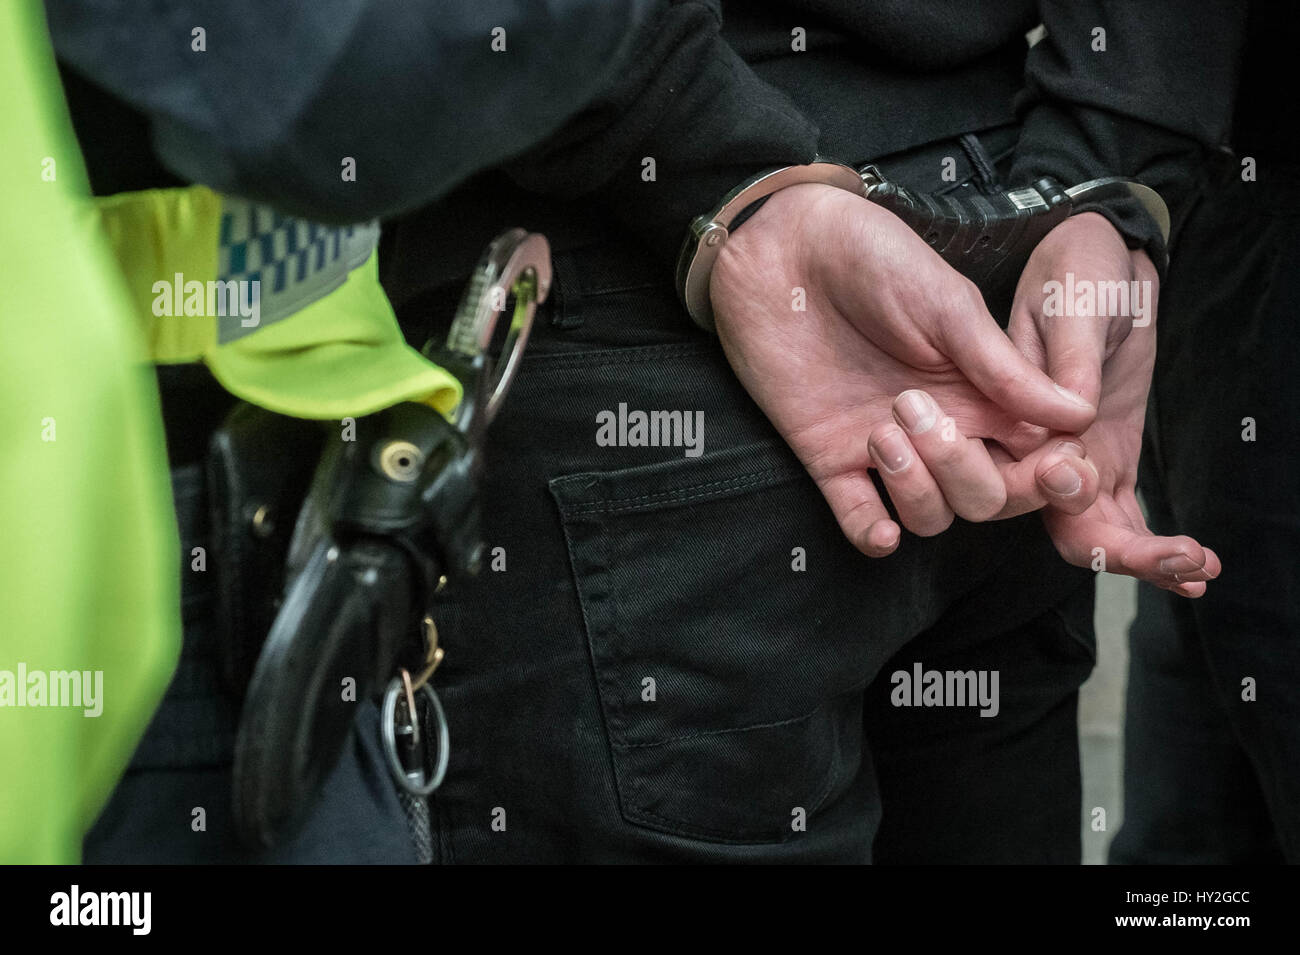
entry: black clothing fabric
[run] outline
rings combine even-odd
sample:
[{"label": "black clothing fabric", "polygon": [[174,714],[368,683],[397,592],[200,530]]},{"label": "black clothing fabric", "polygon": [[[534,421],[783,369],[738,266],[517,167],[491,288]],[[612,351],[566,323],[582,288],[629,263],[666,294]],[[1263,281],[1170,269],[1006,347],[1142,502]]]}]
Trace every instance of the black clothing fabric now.
[{"label": "black clothing fabric", "polygon": [[1294,123],[1295,101],[1287,67],[1294,59],[1298,32],[1295,18],[1284,14],[1270,3],[1250,3],[1246,29],[1247,37],[1240,72],[1239,94],[1236,100],[1232,124],[1232,143],[1235,153],[1240,156],[1266,155],[1276,162],[1300,155],[1300,124]]},{"label": "black clothing fabric", "polygon": [[[540,5],[526,0],[475,0],[471,3],[390,3],[373,0],[224,0],[219,4],[181,0],[46,0],[50,31],[60,60],[149,117],[152,145],[167,168],[185,181],[275,204],[281,209],[316,221],[355,222],[418,205],[445,193],[473,173],[519,153],[554,131],[616,76],[653,5],[650,0],[568,0]],[[340,170],[345,157],[356,160],[356,180],[344,180]],[[202,51],[191,33],[202,28]]]},{"label": "black clothing fabric", "polygon": [[[767,166],[808,162],[817,151],[855,162],[1023,118],[1025,131],[1009,181],[1013,186],[1049,174],[1067,185],[1111,174],[1137,177],[1162,192],[1177,219],[1193,191],[1187,177],[1204,150],[1218,147],[1227,137],[1245,14],[1242,2],[1111,4],[1080,2],[882,2],[851,4],[827,0],[792,0],[740,4],[689,0],[669,4],[633,71],[556,137],[509,168],[516,180],[537,191],[566,196],[590,195],[644,238],[666,262],[678,251],[686,221],[707,210],[738,181]],[[1110,202],[1089,207],[1107,216],[1135,247],[1147,247],[1159,266],[1165,257],[1153,223],[1130,202]],[[1041,22],[1047,36],[1026,54],[1026,33]],[[646,183],[641,175],[645,157],[656,158],[657,179]],[[795,28],[806,29],[805,50],[792,49]],[[1094,51],[1096,29],[1105,30],[1105,51]],[[646,64],[657,58],[664,64],[652,74]],[[647,114],[659,119],[646,129]]]},{"label": "black clothing fabric", "polygon": [[1160,303],[1160,345],[1149,407],[1140,486],[1156,533],[1188,533],[1217,550],[1225,569],[1203,598],[1190,602],[1144,588],[1130,636],[1131,649],[1125,736],[1124,822],[1111,848],[1111,862],[1226,864],[1300,860],[1300,573],[1300,482],[1296,476],[1296,448],[1300,446],[1300,345],[1293,330],[1300,303],[1300,169],[1293,154],[1266,148],[1255,152],[1257,179],[1244,182],[1238,159],[1225,156],[1214,184],[1188,217]]},{"label": "black clothing fabric", "polygon": [[[407,211],[444,196],[469,178],[504,161],[514,182],[553,199],[581,198],[641,236],[665,264],[672,262],[689,222],[742,179],[768,166],[808,162],[818,151],[856,162],[1009,122],[1018,108],[1026,126],[1011,184],[1050,174],[1067,185],[1104,175],[1133,175],[1158,189],[1178,214],[1189,194],[1188,163],[1226,139],[1245,12],[1240,0],[1170,0],[1128,5],[1089,0],[872,0],[791,0],[722,4],[721,0],[569,1],[538,6],[504,0],[432,7],[347,0],[267,5],[248,0],[201,8],[181,1],[47,0],[52,34],[61,60],[150,116],[154,147],[171,173],[321,220],[355,220]],[[1134,246],[1148,247],[1164,261],[1152,222],[1129,202],[1098,205]],[[199,54],[180,40],[205,23],[210,49]],[[510,53],[493,52],[490,30],[503,23]],[[1041,22],[1048,33],[1026,56],[1025,33]],[[357,181],[342,181],[340,159],[357,159]]]}]

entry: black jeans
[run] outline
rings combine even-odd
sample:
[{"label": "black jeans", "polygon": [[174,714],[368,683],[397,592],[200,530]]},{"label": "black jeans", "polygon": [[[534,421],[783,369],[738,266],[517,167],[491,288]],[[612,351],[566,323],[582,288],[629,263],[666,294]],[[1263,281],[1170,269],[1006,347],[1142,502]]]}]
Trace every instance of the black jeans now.
[{"label": "black jeans", "polygon": [[1141,483],[1154,531],[1190,534],[1217,551],[1225,568],[1203,599],[1190,602],[1147,587],[1141,591],[1138,617],[1132,629],[1125,743],[1125,820],[1111,848],[1111,862],[1220,864],[1285,860],[1300,863],[1300,519],[1300,482],[1294,469],[1300,438],[1300,347],[1295,332],[1300,286],[1296,265],[1300,244],[1300,168],[1259,157],[1259,181],[1244,183],[1234,159],[1195,208],[1174,248],[1171,270],[1161,295],[1159,343]]},{"label": "black jeans", "polygon": [[[961,523],[932,540],[907,535],[893,557],[870,561],[848,545],[812,481],[731,373],[716,339],[692,327],[664,274],[629,237],[612,232],[595,242],[556,243],[554,290],[538,319],[521,372],[490,435],[484,494],[488,564],[477,579],[448,587],[436,611],[446,659],[434,677],[451,725],[452,757],[446,781],[431,802],[436,855],[443,862],[678,861],[1077,862],[1081,851],[1076,696],[1094,661],[1091,576],[1059,559],[1034,515],[985,526]],[[410,859],[409,839],[386,772],[374,757],[374,717],[361,714],[356,738],[307,833],[277,858]],[[133,768],[91,843],[99,858],[140,855],[143,836],[193,847],[187,816],[201,773],[178,765]],[[919,663],[926,670],[999,671],[999,713],[983,718],[976,707],[895,708],[890,675]],[[702,454],[679,447],[606,446],[597,442],[598,416],[618,409],[704,414]],[[952,155],[963,179],[975,173],[959,145],[953,143],[884,161],[884,170],[919,188],[942,189],[942,158]],[[445,327],[459,289],[409,296],[400,314],[414,343]],[[567,209],[537,208],[517,224],[555,236],[570,234]],[[215,759],[206,770],[210,801],[229,786],[228,771]],[[401,285],[417,288],[425,264],[415,255]],[[446,229],[447,222],[415,218],[398,229]],[[191,714],[182,731],[209,733],[209,724]]]}]

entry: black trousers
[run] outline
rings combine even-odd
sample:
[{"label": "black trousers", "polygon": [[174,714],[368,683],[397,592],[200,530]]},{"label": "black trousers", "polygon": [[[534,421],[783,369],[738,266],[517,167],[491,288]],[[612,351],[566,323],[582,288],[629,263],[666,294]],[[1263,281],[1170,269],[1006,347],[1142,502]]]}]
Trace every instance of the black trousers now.
[{"label": "black trousers", "polygon": [[1300,525],[1300,481],[1294,468],[1300,440],[1300,347],[1294,330],[1300,302],[1299,168],[1259,156],[1259,180],[1243,183],[1235,159],[1222,171],[1194,210],[1174,248],[1171,270],[1161,295],[1159,343],[1141,483],[1154,529],[1161,533],[1188,532],[1218,551],[1225,569],[1204,598],[1191,602],[1143,587],[1132,635],[1125,741],[1124,822],[1111,849],[1111,862],[1219,864],[1300,860]]},{"label": "black trousers", "polygon": [[[734,377],[716,340],[691,326],[661,268],[629,237],[612,232],[596,241],[557,245],[554,292],[539,316],[521,372],[490,435],[484,508],[489,562],[479,578],[448,587],[436,611],[446,659],[434,679],[451,725],[452,755],[447,780],[431,801],[436,857],[442,862],[1078,862],[1081,828],[1076,691],[1093,666],[1092,575],[1059,559],[1034,515],[989,525],[958,524],[937,539],[905,537],[896,555],[873,562],[849,546],[811,480]],[[308,832],[282,857],[406,860],[405,824],[373,751],[374,716],[362,713],[351,749]],[[141,848],[154,818],[182,819],[200,778],[193,768],[134,768],[87,847],[99,859],[168,855],[191,836],[173,829]],[[895,707],[891,674],[923,670],[998,671],[998,714],[981,717],[979,707]],[[625,409],[703,415],[702,454],[679,447],[608,446],[597,439],[600,416]],[[920,188],[942,188],[942,157],[952,154],[965,178],[975,174],[959,144],[884,161],[885,170]],[[433,289],[407,298],[400,317],[416,343],[444,328],[455,298]],[[518,223],[551,235],[567,235],[566,210],[554,206]],[[400,228],[431,231],[448,223],[416,218]]]}]

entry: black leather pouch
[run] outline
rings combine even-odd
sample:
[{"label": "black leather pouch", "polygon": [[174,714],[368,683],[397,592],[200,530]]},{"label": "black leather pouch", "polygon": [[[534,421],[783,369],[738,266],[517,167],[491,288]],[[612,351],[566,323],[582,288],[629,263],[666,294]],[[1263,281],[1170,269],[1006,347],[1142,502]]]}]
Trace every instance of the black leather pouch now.
[{"label": "black leather pouch", "polygon": [[327,424],[281,416],[242,402],[233,410],[211,439],[207,464],[213,543],[209,564],[215,575],[218,635],[222,675],[231,691],[243,697],[261,648],[281,603],[287,553],[297,517],[318,462]]}]

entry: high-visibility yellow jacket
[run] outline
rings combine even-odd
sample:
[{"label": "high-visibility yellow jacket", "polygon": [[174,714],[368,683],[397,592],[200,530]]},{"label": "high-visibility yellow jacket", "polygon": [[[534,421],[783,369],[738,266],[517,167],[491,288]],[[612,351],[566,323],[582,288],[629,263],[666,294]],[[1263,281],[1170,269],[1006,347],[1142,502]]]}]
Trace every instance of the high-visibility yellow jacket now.
[{"label": "high-visibility yellow jacket", "polygon": [[[423,400],[448,414],[461,398],[457,380],[406,345],[377,280],[374,252],[345,264],[304,293],[290,272],[306,249],[319,265],[331,256],[334,231],[307,226],[197,186],[93,199],[68,115],[39,0],[10,0],[0,5],[0,202],[5,226],[0,231],[0,863],[78,861],[82,838],[115,785],[166,687],[178,654],[180,556],[171,500],[159,403],[151,363],[202,360],[231,393],[280,413],[322,419],[366,414],[403,400]],[[275,315],[230,314],[230,291],[262,283]],[[212,312],[209,289],[226,304]]]}]

